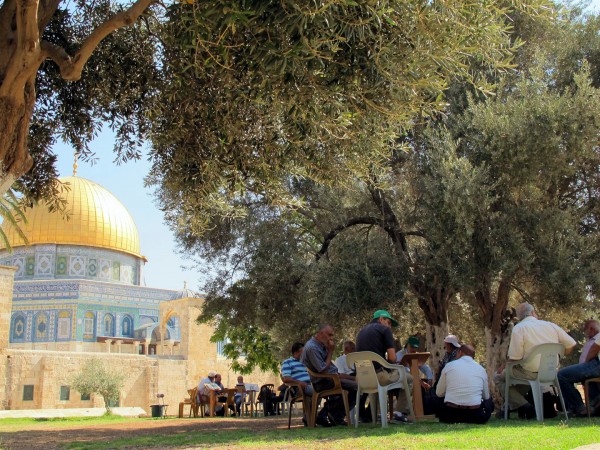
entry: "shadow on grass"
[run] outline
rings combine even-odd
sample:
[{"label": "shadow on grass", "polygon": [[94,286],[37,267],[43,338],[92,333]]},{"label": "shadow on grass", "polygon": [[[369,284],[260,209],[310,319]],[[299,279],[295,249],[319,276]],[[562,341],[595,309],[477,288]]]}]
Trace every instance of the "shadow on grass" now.
[{"label": "shadow on grass", "polygon": [[[544,422],[513,420],[505,421],[492,419],[487,425],[443,424],[435,422],[422,422],[410,425],[391,425],[386,429],[373,425],[362,425],[357,429],[350,427],[321,428],[309,429],[296,425],[287,431],[287,419],[272,417],[254,419],[222,418],[217,419],[161,420],[144,419],[130,422],[98,424],[92,426],[82,425],[67,428],[20,431],[0,434],[0,444],[4,449],[16,450],[35,448],[81,450],[87,449],[164,448],[192,448],[245,446],[251,448],[363,448],[367,447],[446,448],[450,445],[454,448],[515,448],[510,442],[511,435],[517,437],[527,434],[533,439],[528,448],[539,448],[535,443],[547,442],[548,438],[562,435],[557,430],[568,429],[569,433],[582,434],[579,429],[597,433],[600,418],[571,420],[567,426],[558,418]],[[570,448],[558,442],[552,448]],[[582,440],[582,444],[594,442],[591,438]],[[571,444],[575,444],[568,435],[564,437]],[[292,424],[299,424],[299,419],[295,418]]]}]

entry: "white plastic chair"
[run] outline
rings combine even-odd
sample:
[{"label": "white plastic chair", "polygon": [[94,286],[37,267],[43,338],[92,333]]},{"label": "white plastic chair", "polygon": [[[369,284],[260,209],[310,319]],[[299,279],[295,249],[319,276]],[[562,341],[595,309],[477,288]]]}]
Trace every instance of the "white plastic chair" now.
[{"label": "white plastic chair", "polygon": [[[559,343],[548,343],[535,346],[525,360],[511,362],[507,362],[505,372],[505,377],[506,383],[504,397],[505,401],[504,420],[508,419],[508,411],[509,407],[508,403],[509,387],[513,385],[528,385],[531,387],[536,413],[536,417],[538,421],[543,421],[543,401],[542,388],[546,386],[554,386],[558,393],[566,421],[568,417],[563,397],[557,377],[558,365],[558,358],[564,356],[565,349],[564,345]],[[533,380],[527,380],[515,377],[512,372],[515,365],[522,365],[536,360],[539,359],[539,364],[537,372],[537,378]]]},{"label": "white plastic chair", "polygon": [[[355,352],[347,354],[347,364],[350,366],[355,365],[356,371],[356,379],[358,386],[356,401],[356,405],[354,409],[354,423],[356,428],[358,425],[358,415],[360,398],[363,393],[369,394],[373,423],[376,423],[376,417],[377,413],[376,406],[379,403],[381,417],[382,427],[388,427],[388,391],[399,388],[402,389],[407,397],[407,402],[410,409],[410,415],[414,418],[414,412],[412,402],[412,398],[407,379],[407,373],[405,367],[389,363],[384,358],[373,352],[364,351],[362,352]],[[376,362],[387,369],[397,370],[399,373],[399,380],[391,384],[382,386],[379,382],[373,363]]]}]

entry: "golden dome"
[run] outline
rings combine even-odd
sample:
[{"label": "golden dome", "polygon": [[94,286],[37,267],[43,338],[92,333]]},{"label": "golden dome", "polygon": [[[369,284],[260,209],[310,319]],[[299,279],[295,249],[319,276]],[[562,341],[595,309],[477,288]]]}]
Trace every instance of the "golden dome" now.
[{"label": "golden dome", "polygon": [[[68,186],[60,195],[66,202],[65,210],[68,218],[61,212],[49,212],[46,204],[42,202],[25,212],[28,224],[20,223],[22,230],[29,241],[29,245],[42,244],[57,244],[78,245],[110,249],[125,252],[140,257],[140,248],[138,230],[130,214],[121,202],[107,190],[95,182],[79,177],[64,177],[59,180]],[[25,245],[12,226],[8,225],[5,230],[9,242],[12,248]]]}]

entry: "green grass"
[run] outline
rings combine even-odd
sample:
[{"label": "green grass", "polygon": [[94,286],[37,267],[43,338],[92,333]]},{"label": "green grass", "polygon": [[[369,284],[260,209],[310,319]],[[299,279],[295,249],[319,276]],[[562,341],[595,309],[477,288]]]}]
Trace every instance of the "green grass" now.
[{"label": "green grass", "polygon": [[[167,432],[149,429],[147,434],[132,438],[66,444],[64,448],[72,450],[94,449],[169,448],[220,448],[227,447],[282,449],[341,449],[345,450],[390,448],[423,449],[571,449],[579,446],[600,442],[600,419],[572,419],[566,425],[558,418],[541,423],[531,421],[511,420],[507,422],[493,419],[484,426],[460,424],[451,425],[432,422],[423,422],[410,425],[392,425],[386,429],[369,425],[361,425],[358,429],[344,427],[308,429],[304,428],[276,429],[277,424],[273,421],[273,427],[263,426],[254,430],[243,420],[228,422],[232,425],[224,429],[211,428],[210,423],[195,419],[199,428],[180,433]],[[85,420],[53,420],[52,424],[69,427],[80,421],[87,426],[97,420],[97,424],[113,422],[112,418],[93,418]],[[128,422],[153,420],[149,419],[121,419]],[[0,429],[5,430],[6,421],[1,420]],[[27,427],[27,423],[20,419],[21,426]]]}]

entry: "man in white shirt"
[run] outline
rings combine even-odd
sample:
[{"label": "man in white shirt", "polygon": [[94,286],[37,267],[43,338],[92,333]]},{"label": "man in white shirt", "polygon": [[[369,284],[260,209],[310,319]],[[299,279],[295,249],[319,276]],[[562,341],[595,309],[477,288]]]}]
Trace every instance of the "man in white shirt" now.
[{"label": "man in white shirt", "polygon": [[[600,361],[599,357],[600,349],[600,333],[597,333],[591,341],[593,342],[586,354],[586,361],[582,363],[569,366],[559,370],[557,375],[568,412],[573,416],[582,416],[587,415],[586,410],[579,392],[575,387],[575,383],[584,382],[586,379],[600,377]],[[589,392],[590,406],[594,411],[594,415],[600,412],[600,390],[597,383],[590,383]]]},{"label": "man in white shirt", "polygon": [[336,359],[334,363],[340,373],[351,375],[355,375],[355,371],[354,367],[350,368],[347,364],[346,360],[348,354],[356,351],[356,344],[352,341],[345,341],[343,345],[343,354]]},{"label": "man in white shirt", "polygon": [[[521,322],[513,327],[508,352],[508,362],[519,361],[528,357],[533,347],[546,343],[560,343],[564,345],[566,354],[570,354],[576,345],[576,341],[556,324],[538,319],[533,306],[526,302],[519,304],[516,308],[517,319]],[[525,385],[509,386],[509,398],[503,400],[508,401],[510,410],[517,410],[520,418],[531,419],[536,418],[535,409],[523,396],[529,391],[529,386]],[[518,364],[513,367],[513,375],[518,379],[532,380],[536,378],[540,360],[524,364]],[[500,367],[494,377],[497,389],[503,396],[505,389],[505,380],[504,367]]]},{"label": "man in white shirt", "polygon": [[436,389],[436,395],[444,398],[444,403],[439,413],[439,421],[447,423],[469,423],[482,424],[488,421],[493,409],[493,403],[490,398],[487,373],[483,367],[473,360],[476,351],[471,345],[463,344],[459,350],[454,361],[449,362],[442,371]]},{"label": "man in white shirt", "polygon": [[209,399],[208,394],[205,389],[205,384],[212,383],[214,382],[216,375],[217,375],[215,371],[209,371],[207,378],[202,378],[199,382],[197,389],[197,399],[198,403],[208,403]]}]

